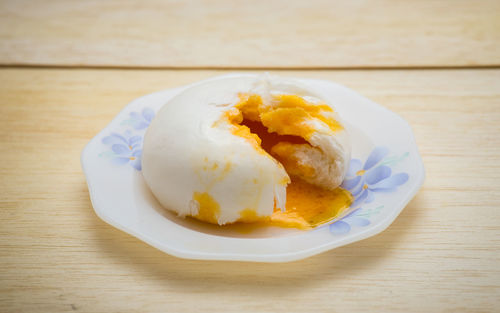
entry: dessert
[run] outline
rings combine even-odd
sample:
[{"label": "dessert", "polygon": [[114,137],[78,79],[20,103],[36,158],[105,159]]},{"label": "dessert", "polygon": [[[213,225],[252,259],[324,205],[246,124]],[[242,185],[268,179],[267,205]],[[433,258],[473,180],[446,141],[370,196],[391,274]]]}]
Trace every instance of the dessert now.
[{"label": "dessert", "polygon": [[341,215],[351,204],[352,198],[349,192],[339,187],[346,174],[350,157],[350,144],[347,132],[333,106],[321,92],[294,79],[253,75],[232,75],[204,81],[189,87],[170,100],[159,111],[146,132],[144,139],[142,166],[145,181],[162,206],[182,216],[190,216],[206,222],[221,225],[238,222],[264,222],[274,225],[308,229],[329,221]]}]

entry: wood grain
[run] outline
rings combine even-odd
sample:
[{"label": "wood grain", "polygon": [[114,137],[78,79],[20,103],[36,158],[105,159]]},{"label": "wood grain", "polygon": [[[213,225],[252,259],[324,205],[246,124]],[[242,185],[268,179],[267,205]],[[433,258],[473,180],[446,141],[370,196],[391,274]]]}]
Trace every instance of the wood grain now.
[{"label": "wood grain", "polygon": [[77,2],[60,0],[42,1],[19,0],[0,2],[0,64],[137,67],[234,67],[309,68],[459,66],[500,66],[500,0],[411,1],[379,0],[371,1],[337,1],[321,0],[299,1],[207,1],[152,0],[148,1],[122,0],[101,1],[87,0]]},{"label": "wood grain", "polygon": [[406,118],[414,129],[427,171],[427,179],[422,189],[392,225],[380,235],[301,261],[283,264],[260,264],[236,262],[211,262],[184,260],[169,256],[102,222],[93,212],[79,160],[81,149],[129,101],[146,93],[183,84],[221,73],[217,71],[62,70],[20,69],[1,69],[0,74],[0,199],[0,312],[7,312],[257,312],[493,312],[498,309],[500,290],[500,219],[498,182],[500,174],[500,70],[406,71],[326,71],[282,72],[283,75],[331,79],[355,89]]}]

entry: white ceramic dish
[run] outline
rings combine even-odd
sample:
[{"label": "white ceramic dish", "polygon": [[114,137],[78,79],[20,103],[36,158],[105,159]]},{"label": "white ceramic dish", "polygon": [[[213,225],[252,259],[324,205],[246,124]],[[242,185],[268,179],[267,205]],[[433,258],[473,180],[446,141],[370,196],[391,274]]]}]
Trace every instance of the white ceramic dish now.
[{"label": "white ceramic dish", "polygon": [[410,126],[401,117],[351,90],[329,81],[301,79],[304,84],[312,84],[323,89],[333,100],[351,135],[353,150],[350,171],[343,185],[355,195],[355,201],[347,215],[336,221],[309,231],[271,227],[256,227],[249,225],[233,225],[221,227],[200,222],[190,218],[180,218],[160,206],[144,183],[140,170],[142,139],[147,126],[161,106],[187,86],[158,92],[138,98],[126,106],[107,127],[88,143],[81,155],[82,166],[87,179],[92,204],[98,216],[108,223],[169,254],[182,258],[220,260],[232,260],[266,262],[283,262],[301,259],[375,235],[388,227],[417,192],[424,181],[425,171]]}]

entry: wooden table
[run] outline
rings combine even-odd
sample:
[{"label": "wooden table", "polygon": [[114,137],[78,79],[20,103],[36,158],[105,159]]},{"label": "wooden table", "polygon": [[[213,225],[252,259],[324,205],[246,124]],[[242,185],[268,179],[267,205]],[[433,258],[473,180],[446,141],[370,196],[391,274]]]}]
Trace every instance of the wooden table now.
[{"label": "wooden table", "polygon": [[[252,1],[242,5],[235,2],[92,1],[58,2],[6,1],[0,2],[0,219],[0,312],[294,312],[497,312],[500,302],[500,1],[348,1],[336,3],[330,1],[284,2]],[[281,75],[330,79],[355,90],[403,116],[412,125],[428,174],[423,188],[392,225],[380,235],[297,262],[278,264],[182,260],[165,254],[102,222],[93,212],[79,159],[81,150],[130,100],[150,92],[181,85],[232,70],[266,69]]]}]

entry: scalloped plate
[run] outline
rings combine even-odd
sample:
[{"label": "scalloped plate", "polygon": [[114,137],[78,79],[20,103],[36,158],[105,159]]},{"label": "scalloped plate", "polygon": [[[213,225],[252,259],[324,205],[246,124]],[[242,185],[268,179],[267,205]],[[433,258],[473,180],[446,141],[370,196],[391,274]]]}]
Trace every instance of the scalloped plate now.
[{"label": "scalloped plate", "polygon": [[181,218],[162,208],[146,186],[140,171],[141,167],[142,138],[155,113],[171,98],[189,86],[161,91],[141,97],[131,102],[112,120],[110,124],[88,143],[81,155],[82,167],[87,179],[92,204],[97,215],[106,222],[169,254],[182,258],[216,260],[230,260],[268,262],[283,262],[301,259],[375,235],[388,227],[417,192],[423,183],[425,175],[424,167],[410,127],[406,121],[394,113],[349,89],[329,81],[305,79],[299,79],[304,83],[319,88],[336,103],[336,109],[345,122],[352,139],[352,157],[349,173],[343,185],[353,193],[355,200],[348,214],[330,223],[308,231],[267,226],[243,225],[218,226],[206,224],[190,218]]}]

